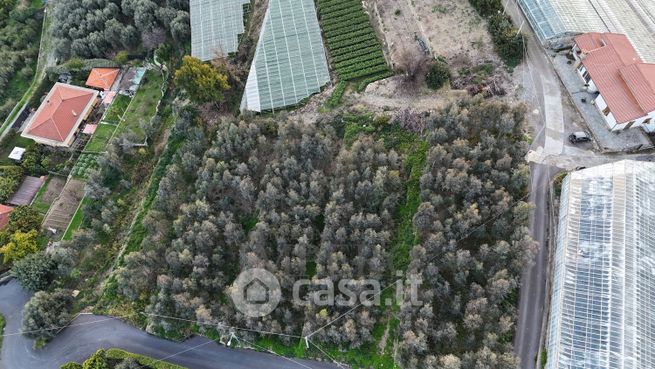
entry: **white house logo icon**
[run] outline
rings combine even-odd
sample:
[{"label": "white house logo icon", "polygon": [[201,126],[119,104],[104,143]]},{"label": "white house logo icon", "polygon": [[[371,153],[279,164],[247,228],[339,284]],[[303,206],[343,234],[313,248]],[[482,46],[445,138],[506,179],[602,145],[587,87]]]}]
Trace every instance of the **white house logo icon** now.
[{"label": "white house logo icon", "polygon": [[273,274],[264,269],[256,268],[245,270],[239,275],[230,288],[230,295],[236,308],[245,315],[249,317],[262,317],[271,313],[277,306],[281,299],[281,290],[279,282]]}]

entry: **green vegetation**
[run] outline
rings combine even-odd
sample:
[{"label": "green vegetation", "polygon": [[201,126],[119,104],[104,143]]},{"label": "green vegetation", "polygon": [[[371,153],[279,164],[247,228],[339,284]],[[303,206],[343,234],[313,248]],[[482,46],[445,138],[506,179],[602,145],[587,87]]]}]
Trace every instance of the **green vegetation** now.
[{"label": "green vegetation", "polygon": [[70,174],[75,178],[86,179],[90,176],[92,172],[98,169],[98,155],[91,153],[81,153]]},{"label": "green vegetation", "polygon": [[163,81],[163,77],[158,70],[148,70],[143,78],[134,98],[125,113],[114,135],[119,136],[123,133],[130,131],[134,133],[141,140],[145,138],[145,133],[143,130],[142,123],[145,123],[155,116],[157,105],[162,98],[162,94],[161,90]]},{"label": "green vegetation", "polygon": [[0,166],[0,202],[4,202],[8,200],[11,196],[18,188],[21,182],[23,175],[23,168],[16,166]]},{"label": "green vegetation", "polygon": [[361,1],[355,0],[319,0],[318,5],[319,19],[334,68],[342,81],[360,79],[365,78],[369,83],[387,76],[389,71],[381,46],[368,17],[363,8]]},{"label": "green vegetation", "polygon": [[541,351],[540,362],[540,369],[544,369],[546,367],[547,361],[547,350],[544,346]]},{"label": "green vegetation", "polygon": [[84,150],[90,152],[100,152],[105,151],[107,145],[109,141],[117,127],[111,124],[104,124],[102,123],[97,126],[96,130],[91,139],[86,146]]},{"label": "green vegetation", "polygon": [[46,180],[38,191],[32,204],[32,208],[36,210],[40,213],[44,215],[46,214],[54,200],[54,198],[49,202],[43,201],[43,197],[49,184],[53,177],[49,175]]},{"label": "green vegetation", "polygon": [[507,66],[510,68],[517,66],[524,59],[524,37],[513,24],[510,17],[504,11],[503,1],[499,0],[468,0],[480,15],[488,20],[488,29],[492,37],[496,50]]},{"label": "green vegetation", "polygon": [[114,124],[119,124],[123,115],[129,104],[131,100],[129,96],[118,94],[114,99],[107,112],[103,121]]},{"label": "green vegetation", "polygon": [[429,70],[426,76],[426,83],[429,88],[436,90],[440,88],[451,78],[451,74],[450,69],[447,63],[441,60],[437,59],[432,65]]},{"label": "green vegetation", "polygon": [[205,63],[198,59],[188,55],[183,57],[183,62],[180,68],[175,71],[175,83],[184,90],[192,101],[199,104],[211,102],[218,104],[224,100],[224,91],[229,89],[228,76],[220,71],[209,63]]},{"label": "green vegetation", "polygon": [[41,31],[43,15],[43,5],[40,1],[36,1],[31,4],[16,0],[8,0],[2,2],[0,9],[0,123],[4,120],[24,94],[29,88],[33,77],[35,73],[39,49],[39,36]]},{"label": "green vegetation", "polygon": [[30,148],[36,145],[34,141],[30,139],[26,138],[20,136],[20,133],[15,130],[11,129],[6,135],[0,144],[0,165],[16,165],[16,162],[8,157],[12,150],[16,147]]},{"label": "green vegetation", "polygon": [[145,356],[132,353],[118,349],[113,348],[106,351],[106,358],[113,360],[124,360],[129,358],[133,359],[143,366],[150,369],[186,369],[180,366],[169,363],[164,361],[158,360],[153,359]]},{"label": "green vegetation", "polygon": [[348,85],[348,82],[344,81],[340,81],[335,88],[332,94],[328,100],[326,104],[326,107],[331,109],[336,107],[340,104],[345,91]]}]

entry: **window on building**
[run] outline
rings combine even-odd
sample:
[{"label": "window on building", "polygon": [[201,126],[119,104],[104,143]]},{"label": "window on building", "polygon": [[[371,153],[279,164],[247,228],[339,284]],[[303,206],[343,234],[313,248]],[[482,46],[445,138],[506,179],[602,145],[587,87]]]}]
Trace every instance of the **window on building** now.
[{"label": "window on building", "polygon": [[588,83],[590,80],[591,79],[589,74],[586,70],[583,74],[584,81]]},{"label": "window on building", "polygon": [[603,112],[604,115],[607,116],[609,115],[610,111],[609,107],[605,107],[602,112]]}]

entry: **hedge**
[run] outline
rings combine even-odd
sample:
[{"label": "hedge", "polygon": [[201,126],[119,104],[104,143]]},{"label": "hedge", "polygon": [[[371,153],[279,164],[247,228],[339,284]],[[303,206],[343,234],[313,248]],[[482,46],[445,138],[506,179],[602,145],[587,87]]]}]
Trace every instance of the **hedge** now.
[{"label": "hedge", "polygon": [[113,360],[123,360],[127,358],[131,358],[138,362],[140,365],[148,367],[152,369],[189,369],[184,367],[163,361],[158,360],[145,356],[132,353],[122,350],[114,348],[106,350],[106,358]]}]

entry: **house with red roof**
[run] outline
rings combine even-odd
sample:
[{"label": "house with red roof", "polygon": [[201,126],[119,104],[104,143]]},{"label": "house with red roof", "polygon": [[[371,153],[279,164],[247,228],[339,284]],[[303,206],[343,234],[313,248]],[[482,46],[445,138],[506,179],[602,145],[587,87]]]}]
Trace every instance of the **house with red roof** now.
[{"label": "house with red roof", "polygon": [[56,83],[47,95],[37,110],[30,119],[22,133],[21,136],[32,139],[38,143],[51,146],[70,147],[74,141],[79,127],[90,115],[98,101],[99,91],[61,83]]},{"label": "house with red roof", "polygon": [[604,33],[586,33],[576,37],[573,49],[573,54],[577,62],[576,68],[589,92],[598,94],[594,101],[612,132],[636,127],[641,127],[648,132],[655,132],[655,64],[644,63],[628,38],[624,34]]},{"label": "house with red roof", "polygon": [[114,84],[115,81],[119,73],[119,68],[93,68],[90,73],[85,84],[87,86],[96,88],[102,90],[110,90]]},{"label": "house with red roof", "polygon": [[0,204],[0,230],[4,228],[8,223],[10,214],[13,210],[13,208],[12,207]]}]

